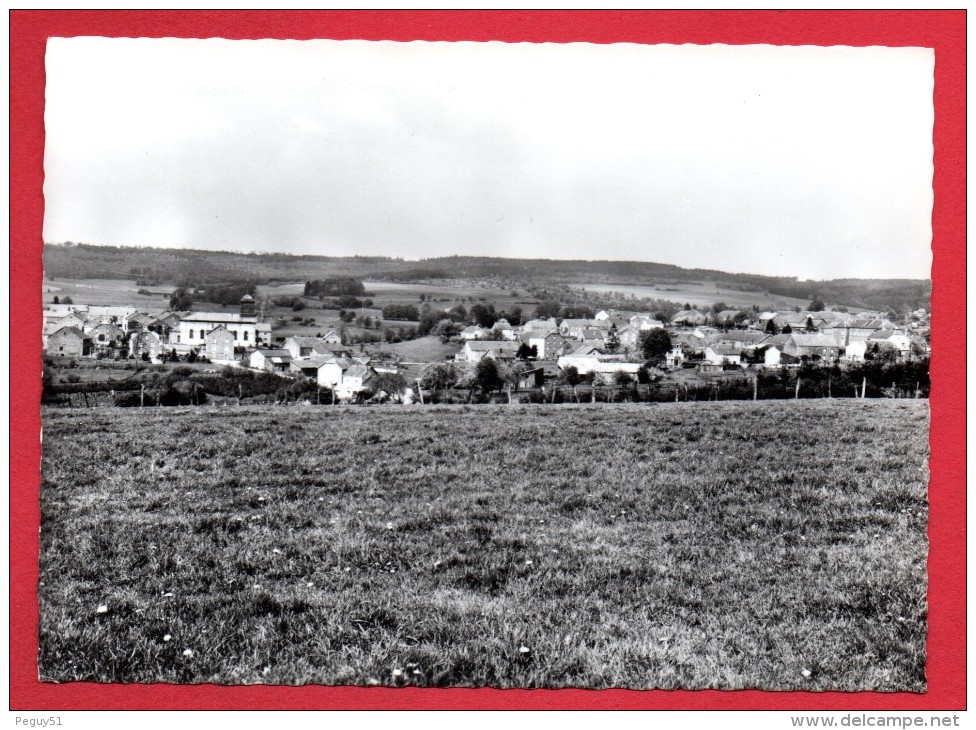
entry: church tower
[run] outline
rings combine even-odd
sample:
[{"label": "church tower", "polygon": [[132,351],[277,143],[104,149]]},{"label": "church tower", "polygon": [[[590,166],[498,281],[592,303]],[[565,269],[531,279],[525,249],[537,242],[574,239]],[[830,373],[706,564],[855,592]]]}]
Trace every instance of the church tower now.
[{"label": "church tower", "polygon": [[254,298],[250,294],[245,294],[240,301],[240,315],[243,317],[255,317],[256,315]]}]

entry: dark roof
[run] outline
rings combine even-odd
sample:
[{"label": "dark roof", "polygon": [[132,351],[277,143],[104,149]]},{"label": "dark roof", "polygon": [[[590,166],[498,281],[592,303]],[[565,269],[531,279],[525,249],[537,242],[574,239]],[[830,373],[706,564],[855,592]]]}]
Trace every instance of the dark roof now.
[{"label": "dark roof", "polygon": [[76,336],[82,339],[91,339],[91,337],[81,331],[78,327],[72,326],[66,326],[68,327],[63,327],[57,330],[48,337],[50,338],[59,335],[71,335]]}]

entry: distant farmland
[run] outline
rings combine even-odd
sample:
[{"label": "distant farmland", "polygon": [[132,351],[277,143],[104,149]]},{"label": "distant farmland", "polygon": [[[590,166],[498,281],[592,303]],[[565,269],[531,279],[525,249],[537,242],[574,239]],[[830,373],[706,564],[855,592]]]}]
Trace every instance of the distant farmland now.
[{"label": "distant farmland", "polygon": [[928,409],[926,401],[881,399],[620,405],[336,408],[293,407],[44,410],[39,676],[48,681],[374,684],[430,686],[704,688],[925,691]]}]

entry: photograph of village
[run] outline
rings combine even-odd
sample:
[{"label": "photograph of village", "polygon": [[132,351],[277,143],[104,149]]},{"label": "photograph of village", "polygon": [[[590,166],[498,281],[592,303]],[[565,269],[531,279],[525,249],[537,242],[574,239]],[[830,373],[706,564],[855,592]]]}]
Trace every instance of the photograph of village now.
[{"label": "photograph of village", "polygon": [[39,677],[44,682],[180,683],[449,687],[925,691],[932,168],[932,55],[923,49],[245,41],[73,38],[48,42],[46,110]]}]

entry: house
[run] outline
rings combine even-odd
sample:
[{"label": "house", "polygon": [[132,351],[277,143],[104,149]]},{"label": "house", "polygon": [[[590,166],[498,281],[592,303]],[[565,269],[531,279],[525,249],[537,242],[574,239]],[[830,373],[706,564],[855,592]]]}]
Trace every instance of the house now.
[{"label": "house", "polygon": [[507,319],[504,318],[496,321],[491,331],[505,340],[510,341],[515,340],[517,337],[514,329]]},{"label": "house", "polygon": [[220,361],[231,361],[235,359],[235,343],[237,339],[233,333],[221,325],[207,332],[204,339],[205,355],[211,362]]},{"label": "house", "polygon": [[626,349],[633,349],[637,347],[640,335],[640,331],[637,327],[628,324],[624,327],[618,329],[617,335],[621,346]]},{"label": "house", "polygon": [[864,362],[868,344],[867,341],[852,342],[846,347],[842,359],[848,362]]},{"label": "house", "polygon": [[530,331],[523,334],[521,340],[530,347],[536,347],[536,355],[537,359],[555,359],[562,353],[567,341],[565,337],[558,333],[558,331]]},{"label": "house", "polygon": [[249,348],[257,344],[256,318],[236,313],[216,312],[194,312],[181,318],[177,329],[173,329],[170,335],[170,344],[177,346],[178,350],[189,351],[190,349],[204,347],[207,334],[218,327],[222,327],[233,336],[233,347]]},{"label": "house", "polygon": [[826,360],[835,360],[839,358],[841,349],[831,335],[820,333],[811,334],[797,333],[791,333],[783,345],[781,352],[799,358],[804,358]]},{"label": "house", "polygon": [[290,354],[293,359],[305,358],[319,355],[329,357],[333,355],[332,343],[328,342],[323,338],[302,336],[294,336],[286,339],[283,344],[283,348]]},{"label": "house", "polygon": [[879,343],[884,343],[889,345],[896,350],[901,358],[906,358],[910,355],[912,342],[906,333],[900,330],[884,329],[876,332],[867,339],[868,344]]},{"label": "house", "polygon": [[716,344],[707,345],[704,351],[704,358],[706,362],[716,365],[735,365],[740,366],[742,361],[740,349],[726,344]]},{"label": "house", "polygon": [[314,356],[305,358],[291,359],[288,364],[288,372],[300,375],[314,379],[321,386],[332,387],[341,376],[341,367],[339,371],[339,378],[330,381],[325,372],[325,367],[331,363],[335,364],[336,358],[327,356]]},{"label": "house", "polygon": [[497,359],[514,358],[520,345],[520,343],[504,341],[478,341],[470,340],[465,342],[459,354],[461,359],[470,362],[477,362],[486,357]]},{"label": "house", "polygon": [[629,323],[631,326],[636,327],[639,331],[643,331],[653,329],[664,329],[664,323],[648,315],[636,315],[630,318]]},{"label": "house", "polygon": [[375,375],[375,371],[368,366],[357,364],[352,366],[343,372],[341,380],[335,387],[336,394],[341,397],[346,397],[360,392],[368,387],[368,381]]},{"label": "house", "polygon": [[619,316],[618,310],[601,310],[594,315],[594,319],[597,321],[605,321]]},{"label": "house", "polygon": [[580,340],[583,339],[582,333],[584,329],[591,328],[597,326],[600,322],[589,319],[563,319],[559,326],[560,333],[567,337]]},{"label": "house", "polygon": [[463,329],[460,334],[461,339],[465,341],[481,339],[486,336],[489,331],[477,325],[473,325]]},{"label": "house", "polygon": [[534,388],[543,386],[545,374],[545,369],[540,366],[538,367],[530,367],[519,371],[517,377],[516,387],[520,389],[525,388]]},{"label": "house", "polygon": [[162,352],[162,342],[158,334],[147,329],[142,329],[133,331],[129,334],[129,351],[131,356],[137,358],[147,358],[155,360],[159,358]]},{"label": "house", "polygon": [[753,330],[731,330],[726,333],[716,333],[708,336],[707,340],[712,344],[724,344],[742,350],[753,350],[768,339],[769,335]]},{"label": "house", "polygon": [[255,326],[256,334],[256,343],[260,346],[271,346],[273,337],[271,324],[267,322],[257,322]]},{"label": "house", "polygon": [[290,365],[292,358],[289,351],[282,349],[258,348],[250,352],[248,360],[249,368],[274,372],[286,372],[290,370]]},{"label": "house", "polygon": [[330,330],[320,337],[321,339],[328,344],[338,345],[342,344],[341,336],[339,332],[335,330]]},{"label": "house", "polygon": [[681,367],[685,359],[683,349],[679,346],[674,346],[665,356],[665,366],[669,369],[676,369]]},{"label": "house", "polygon": [[736,318],[743,314],[741,310],[727,309],[719,312],[714,316],[714,321],[718,326],[730,327],[736,324]]},{"label": "house", "polygon": [[704,314],[696,310],[693,309],[689,310],[682,310],[678,312],[671,318],[672,324],[692,327],[705,324],[707,318]]},{"label": "house", "polygon": [[153,316],[145,312],[136,311],[125,317],[125,324],[126,330],[130,332],[142,329],[147,327],[151,324],[156,321]]},{"label": "house", "polygon": [[87,333],[92,340],[93,344],[96,349],[104,349],[123,342],[125,336],[123,330],[114,324],[108,323],[101,323],[91,328]]},{"label": "house", "polygon": [[547,319],[533,319],[526,322],[522,325],[522,333],[531,332],[544,333],[559,332],[559,326],[553,318]]},{"label": "house", "polygon": [[93,349],[91,337],[85,334],[78,326],[66,326],[58,329],[48,337],[46,351],[51,354],[69,356],[85,357],[90,355]]},{"label": "house", "polygon": [[88,321],[88,317],[84,314],[76,311],[72,311],[61,317],[49,320],[48,327],[50,332],[54,332],[64,327],[75,327],[84,332],[85,323]]}]

